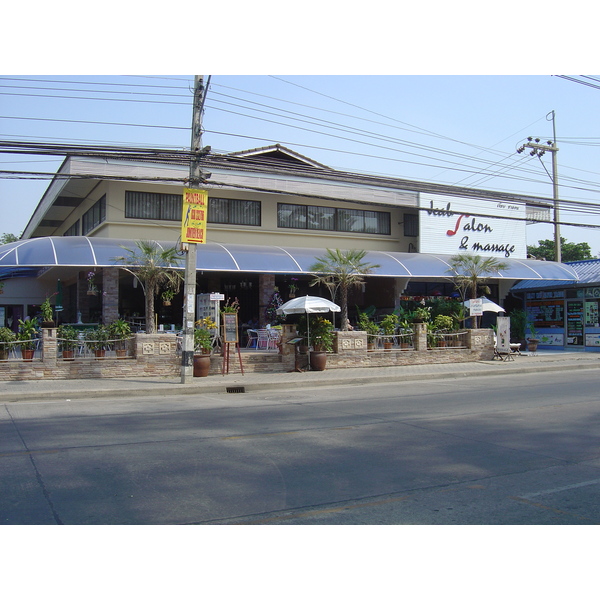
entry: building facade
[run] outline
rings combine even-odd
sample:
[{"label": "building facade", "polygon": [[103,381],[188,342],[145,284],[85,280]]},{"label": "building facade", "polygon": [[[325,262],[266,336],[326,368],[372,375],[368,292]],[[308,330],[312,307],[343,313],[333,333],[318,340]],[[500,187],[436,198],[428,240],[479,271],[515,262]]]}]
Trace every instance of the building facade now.
[{"label": "building facade", "polygon": [[[366,262],[380,265],[352,295],[348,306],[392,311],[404,297],[450,295],[454,292],[447,259],[455,253],[466,252],[498,257],[509,264],[508,270],[493,277],[493,300],[502,301],[518,280],[572,280],[577,277],[571,268],[559,264],[526,259],[526,223],[549,211],[550,204],[544,199],[336,171],[279,145],[225,155],[206,155],[202,169],[211,172],[204,187],[209,193],[207,243],[198,246],[197,293],[218,292],[241,303],[240,321],[258,320],[263,326],[268,320],[267,310],[275,297],[284,302],[294,293],[329,296],[328,290],[311,288],[311,266],[327,248],[366,250]],[[116,257],[124,254],[123,247],[135,248],[135,240],[152,240],[179,247],[182,195],[189,169],[184,160],[162,155],[159,160],[69,155],[46,190],[19,241],[0,247],[0,278],[6,283],[0,301],[0,324],[15,328],[18,318],[33,316],[44,298],[56,293],[59,322],[87,323],[108,322],[120,316],[143,325],[144,293],[132,275],[118,266]],[[158,305],[157,323],[168,330],[181,327],[183,299],[180,294],[169,307]],[[100,293],[90,295],[90,280]]]}]

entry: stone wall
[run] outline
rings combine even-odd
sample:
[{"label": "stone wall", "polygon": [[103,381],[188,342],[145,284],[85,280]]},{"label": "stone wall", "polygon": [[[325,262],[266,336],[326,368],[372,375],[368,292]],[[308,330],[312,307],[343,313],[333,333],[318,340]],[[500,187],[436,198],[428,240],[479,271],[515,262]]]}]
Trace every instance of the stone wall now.
[{"label": "stone wall", "polygon": [[[35,358],[30,362],[18,360],[0,361],[0,380],[61,379],[111,378],[134,377],[179,377],[181,373],[181,359],[177,349],[177,338],[174,334],[166,333],[151,335],[140,333],[134,335],[126,358],[109,357],[100,359],[82,357],[72,361],[64,361],[57,350],[56,329],[43,329],[42,358]],[[468,330],[466,348],[427,348],[426,326],[422,324],[415,324],[414,349],[367,350],[367,337],[364,331],[337,332],[334,344],[334,351],[327,356],[327,369],[378,367],[436,363],[469,362],[494,359],[493,334],[491,329]],[[296,345],[287,343],[297,336],[292,325],[284,325],[280,351],[267,353],[247,351],[242,354],[242,364],[245,372],[284,372],[307,368],[307,355],[297,353]],[[211,375],[222,373],[223,357],[212,355]],[[231,348],[230,373],[240,372],[237,349]]]}]

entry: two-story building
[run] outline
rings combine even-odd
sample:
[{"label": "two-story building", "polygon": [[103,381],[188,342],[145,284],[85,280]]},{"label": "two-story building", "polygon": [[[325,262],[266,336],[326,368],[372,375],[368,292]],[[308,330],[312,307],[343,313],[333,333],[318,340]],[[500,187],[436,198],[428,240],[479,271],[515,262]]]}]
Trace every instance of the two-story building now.
[{"label": "two-story building", "polygon": [[[277,144],[269,147],[223,155],[208,154],[203,160],[203,170],[211,173],[204,187],[209,193],[207,243],[197,246],[197,293],[218,292],[241,303],[240,322],[253,319],[266,323],[265,311],[276,290],[284,302],[297,287],[296,294],[313,294],[310,266],[329,248],[367,250],[366,262],[380,265],[367,279],[364,286],[353,291],[349,307],[393,309],[402,298],[455,294],[449,271],[448,257],[464,251],[501,258],[510,268],[492,277],[493,299],[501,302],[518,280],[576,280],[578,275],[567,265],[526,259],[526,223],[548,213],[551,206],[547,199],[336,171]],[[108,322],[120,316],[143,323],[144,307],[143,291],[132,274],[120,268],[114,259],[141,239],[158,241],[163,245],[179,245],[183,193],[190,167],[181,157],[162,155],[152,158],[68,155],[42,197],[19,241],[0,247],[0,278],[6,283],[0,301],[0,324],[16,328],[17,319],[35,315],[43,298],[58,291],[59,322]],[[182,294],[168,308],[158,304],[158,323],[170,328],[182,325]],[[88,295],[90,277],[102,293]]]}]

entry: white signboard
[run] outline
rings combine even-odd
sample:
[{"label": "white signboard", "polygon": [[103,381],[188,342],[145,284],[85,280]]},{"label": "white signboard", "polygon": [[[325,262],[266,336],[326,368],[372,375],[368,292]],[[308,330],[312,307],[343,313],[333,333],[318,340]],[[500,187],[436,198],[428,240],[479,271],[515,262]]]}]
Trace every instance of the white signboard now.
[{"label": "white signboard", "polygon": [[524,259],[527,255],[526,240],[526,207],[520,204],[480,199],[422,193],[419,195],[420,243],[419,252],[456,255],[462,253],[469,253],[486,256],[492,256],[499,259],[514,258]]},{"label": "white signboard", "polygon": [[510,317],[497,317],[497,348],[499,352],[504,352],[508,353],[511,351],[510,346]]},{"label": "white signboard", "polygon": [[469,303],[470,311],[470,316],[483,316],[483,298],[478,298],[476,299],[471,299]]}]

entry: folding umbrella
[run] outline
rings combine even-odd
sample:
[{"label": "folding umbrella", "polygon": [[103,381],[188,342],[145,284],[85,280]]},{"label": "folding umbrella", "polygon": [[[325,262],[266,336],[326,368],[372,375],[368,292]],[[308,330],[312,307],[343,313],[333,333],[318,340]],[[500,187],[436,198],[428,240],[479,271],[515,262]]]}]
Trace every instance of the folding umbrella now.
[{"label": "folding umbrella", "polygon": [[277,314],[281,314],[285,315],[292,314],[307,314],[307,335],[310,340],[309,330],[310,319],[308,315],[316,313],[337,312],[341,312],[341,307],[334,303],[326,299],[307,295],[292,299],[282,305],[276,310]]}]

